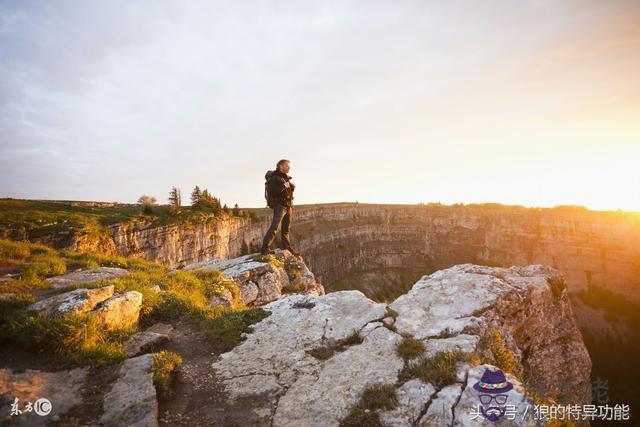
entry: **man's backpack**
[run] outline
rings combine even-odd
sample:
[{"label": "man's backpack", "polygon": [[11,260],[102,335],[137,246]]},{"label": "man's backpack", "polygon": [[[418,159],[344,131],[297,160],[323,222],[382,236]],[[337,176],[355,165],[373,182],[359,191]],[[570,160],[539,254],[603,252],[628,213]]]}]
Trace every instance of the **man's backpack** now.
[{"label": "man's backpack", "polygon": [[268,170],[265,175],[265,199],[268,207],[272,208],[272,209],[276,206],[277,202],[275,199],[274,195],[272,193],[272,186],[268,184],[272,175],[275,171],[269,170]]}]

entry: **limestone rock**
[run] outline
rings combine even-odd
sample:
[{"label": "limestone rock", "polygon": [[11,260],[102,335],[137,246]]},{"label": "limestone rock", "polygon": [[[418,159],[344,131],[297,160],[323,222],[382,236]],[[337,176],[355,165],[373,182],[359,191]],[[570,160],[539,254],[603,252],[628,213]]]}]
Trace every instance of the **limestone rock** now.
[{"label": "limestone rock", "polygon": [[358,291],[340,291],[320,297],[308,295],[290,295],[265,305],[264,309],[270,311],[271,315],[253,326],[253,331],[242,344],[231,351],[222,355],[212,366],[222,379],[231,398],[255,394],[267,394],[278,400],[277,409],[274,416],[274,425],[328,425],[335,424],[348,413],[350,406],[356,402],[365,386],[380,382],[393,384],[403,361],[397,357],[394,350],[401,337],[381,327],[372,330],[363,339],[362,343],[352,345],[327,360],[318,360],[308,352],[323,345],[334,345],[364,328],[369,323],[381,319],[385,314],[384,304],[374,303]]},{"label": "limestone rock", "polygon": [[142,294],[137,291],[129,291],[116,295],[104,301],[92,312],[108,329],[121,328],[137,325],[142,304]]},{"label": "limestone rock", "polygon": [[[29,369],[20,373],[14,372],[10,369],[0,369],[0,405],[3,409],[0,418],[0,424],[5,425],[5,422],[15,425],[42,426],[50,424],[54,418],[66,413],[74,406],[82,403],[82,397],[81,390],[85,382],[88,371],[88,368],[77,368],[69,371],[51,372],[45,372]],[[41,416],[33,411],[29,412],[25,411],[25,405],[30,401],[35,407],[36,401],[42,398],[47,399],[51,402],[49,414]],[[22,411],[21,415],[10,416],[10,406],[18,398],[18,409]],[[39,406],[42,410],[47,409],[45,405]]]},{"label": "limestone rock", "polygon": [[62,275],[50,277],[46,279],[47,283],[51,284],[53,288],[64,288],[79,284],[118,277],[129,274],[129,271],[125,269],[114,267],[99,267],[79,270]]},{"label": "limestone rock", "polygon": [[103,407],[104,411],[100,422],[106,427],[134,426],[139,427],[149,427],[158,425],[158,405],[156,397],[156,392],[153,382],[153,354],[147,354],[125,360],[119,370],[119,376],[108,393],[104,396]]},{"label": "limestone rock", "polygon": [[[471,427],[479,426],[492,427],[497,424],[482,417],[473,415],[479,410],[479,392],[472,387],[479,380],[486,369],[496,369],[494,365],[483,364],[469,370],[465,388],[460,396],[457,386],[452,386],[446,393],[438,397],[446,409],[452,408],[450,404],[453,400],[455,405],[452,412],[454,419],[453,425],[458,426]],[[505,393],[508,397],[505,406],[511,406],[510,410],[499,421],[499,426],[526,427],[538,425],[532,416],[534,403],[525,396],[522,383],[511,375],[505,372],[507,381],[512,383],[513,387],[509,392]],[[435,416],[437,410],[433,411],[434,418],[429,416],[429,410],[425,417],[425,421],[441,418]],[[434,425],[429,423],[420,425]],[[529,417],[523,417],[526,413]]]},{"label": "limestone rock", "polygon": [[[221,293],[212,297],[209,302],[209,306],[220,306],[231,307],[233,304],[233,296],[231,291],[225,288],[226,289],[222,289]],[[256,290],[256,296],[257,294],[257,288]]]},{"label": "limestone rock", "polygon": [[159,333],[147,330],[135,334],[128,338],[124,343],[125,351],[128,357],[136,356],[145,353],[153,351],[167,342],[169,338],[167,334]]},{"label": "limestone rock", "polygon": [[511,352],[519,365],[527,367],[529,375],[539,381],[538,387],[565,403],[591,402],[590,375],[591,361],[575,323],[566,293],[557,293],[553,284],[563,279],[558,271],[548,266],[536,265],[502,268],[462,264],[422,277],[408,293],[398,298],[388,306],[398,313],[395,323],[398,333],[407,333],[424,340],[427,351],[432,354],[439,350],[460,349],[467,352],[474,348],[484,357],[491,357],[489,349],[493,331],[498,331],[503,346]]},{"label": "limestone rock", "polygon": [[[317,283],[313,274],[302,261],[296,258],[288,250],[276,250],[273,256],[281,265],[263,261],[259,254],[251,254],[223,261],[203,261],[185,266],[183,270],[219,270],[225,277],[234,281],[238,287],[240,294],[240,298],[244,304],[252,306],[260,306],[276,300],[281,297],[283,293],[295,293],[315,295],[324,295],[324,289],[321,284]],[[231,295],[221,295],[212,298],[209,305],[230,305]]]},{"label": "limestone rock", "polygon": [[315,375],[304,375],[294,382],[279,400],[277,409],[273,419],[273,426],[296,426],[301,425],[316,426],[337,425],[349,412],[352,406],[357,403],[366,387],[375,384],[394,384],[403,364],[402,360],[395,355],[395,349],[402,337],[381,326],[369,333],[361,344],[352,346],[343,352],[337,354],[325,362]]},{"label": "limestone rock", "polygon": [[396,398],[399,404],[395,409],[387,411],[381,411],[379,414],[379,419],[384,426],[393,427],[409,427],[415,425],[419,418],[423,409],[432,397],[436,391],[432,384],[426,383],[419,379],[411,379],[400,386],[396,391]]},{"label": "limestone rock", "polygon": [[[241,399],[256,403],[250,408],[253,415],[258,414],[266,426],[338,426],[358,401],[366,388],[375,384],[396,384],[397,408],[376,412],[383,426],[483,425],[483,418],[471,421],[473,405],[480,401],[473,385],[490,366],[492,345],[501,345],[504,352],[513,354],[514,371],[535,378],[544,378],[548,397],[555,397],[562,403],[587,404],[590,400],[590,387],[555,391],[563,382],[572,381],[574,385],[589,385],[590,360],[572,317],[566,293],[558,292],[559,274],[553,268],[537,265],[524,267],[496,268],[464,264],[436,272],[419,280],[409,292],[388,305],[371,301],[358,291],[342,291],[320,296],[290,294],[263,306],[271,314],[254,325],[242,343],[232,350],[219,356],[212,365],[216,377],[220,379],[231,402]],[[399,383],[399,373],[404,363],[395,353],[403,334],[409,334],[425,343],[424,357],[431,357],[442,351],[473,352],[483,365],[475,366],[467,361],[457,362],[454,382],[440,388],[416,378]],[[508,396],[516,415],[522,414],[529,401],[513,372],[504,372],[515,386]],[[395,311],[394,331],[389,329],[389,310]],[[499,344],[492,343],[493,330],[499,334]],[[519,425],[503,419],[504,425]]]},{"label": "limestone rock", "polygon": [[43,316],[61,316],[71,314],[80,314],[89,312],[100,303],[113,296],[114,292],[114,285],[104,287],[91,289],[82,288],[56,295],[34,303],[26,309],[37,312]]},{"label": "limestone rock", "polygon": [[453,422],[453,413],[452,409],[458,401],[458,399],[462,392],[462,384],[456,383],[442,388],[428,406],[427,413],[419,420],[418,427],[428,427],[438,425],[451,425]]}]

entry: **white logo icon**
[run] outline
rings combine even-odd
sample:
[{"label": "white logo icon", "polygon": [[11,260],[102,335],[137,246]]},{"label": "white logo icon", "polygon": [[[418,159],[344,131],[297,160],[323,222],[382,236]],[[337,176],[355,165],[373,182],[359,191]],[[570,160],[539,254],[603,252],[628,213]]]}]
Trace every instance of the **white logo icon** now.
[{"label": "white logo icon", "polygon": [[48,399],[44,398],[40,398],[33,404],[35,413],[41,416],[45,416],[49,414],[50,413],[52,409],[52,405],[50,401]]}]

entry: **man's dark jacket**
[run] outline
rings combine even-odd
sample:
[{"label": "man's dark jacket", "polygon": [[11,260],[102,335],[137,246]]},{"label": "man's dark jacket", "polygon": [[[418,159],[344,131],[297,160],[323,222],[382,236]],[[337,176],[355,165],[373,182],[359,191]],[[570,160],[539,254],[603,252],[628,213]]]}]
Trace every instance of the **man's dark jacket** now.
[{"label": "man's dark jacket", "polygon": [[[296,186],[290,181],[292,177],[278,170],[267,172],[265,178],[267,181],[268,194],[273,198],[273,202],[285,206],[292,206],[293,194]],[[287,181],[289,184],[288,188],[286,185]]]}]

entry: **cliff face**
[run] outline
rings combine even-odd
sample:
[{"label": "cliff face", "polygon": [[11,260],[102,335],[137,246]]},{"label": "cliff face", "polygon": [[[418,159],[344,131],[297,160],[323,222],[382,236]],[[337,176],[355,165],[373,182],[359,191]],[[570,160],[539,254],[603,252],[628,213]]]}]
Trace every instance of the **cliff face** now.
[{"label": "cliff face", "polygon": [[433,271],[459,263],[472,262],[487,265],[504,266],[540,263],[553,266],[562,272],[574,291],[596,284],[630,297],[640,298],[640,217],[627,214],[574,210],[538,209],[498,206],[448,206],[328,205],[320,208],[299,209],[296,213],[295,229],[301,251],[310,262],[310,267],[324,283],[331,284],[348,272],[379,268],[396,267],[410,271],[419,266],[423,270]]},{"label": "cliff face", "polygon": [[[498,266],[523,265],[538,263],[552,265],[564,274],[573,292],[595,284],[634,299],[640,299],[640,216],[628,213],[602,212],[573,209],[543,209],[488,205],[447,206],[329,204],[293,208],[292,240],[320,281],[331,291],[333,283],[350,276],[354,281],[363,281],[362,274],[381,271],[396,272],[398,277],[404,275],[405,287],[423,274],[464,262]],[[256,251],[268,224],[269,218],[251,222],[245,219],[229,218],[213,224],[204,223],[188,228],[176,225],[153,227],[143,223],[133,226],[114,225],[110,229],[116,253],[141,256],[175,266],[215,257],[224,259],[240,255],[244,244]]]},{"label": "cliff face", "polygon": [[[285,297],[262,307],[272,314],[253,326],[242,344],[217,358],[211,367],[223,383],[229,398],[220,400],[230,407],[224,413],[240,413],[239,419],[225,419],[229,424],[287,426],[336,426],[351,416],[349,425],[378,425],[370,421],[375,416],[383,426],[495,425],[481,417],[475,420],[471,413],[478,404],[478,392],[474,387],[486,369],[501,368],[514,388],[507,393],[509,405],[514,405],[518,419],[501,419],[500,425],[538,425],[533,419],[522,420],[522,416],[533,411],[532,391],[561,403],[586,404],[591,402],[590,360],[572,316],[564,280],[557,270],[542,265],[502,268],[463,264],[422,277],[411,290],[388,305],[369,300],[360,291],[339,291],[322,296],[300,295]],[[377,398],[384,390],[395,395],[398,405],[383,408],[372,406],[367,416],[357,411],[358,406],[366,408],[374,385]],[[410,340],[415,352],[409,355],[398,350]],[[439,370],[428,369],[435,360],[440,360]],[[443,353],[456,358],[448,365]]]},{"label": "cliff face", "polygon": [[174,224],[159,226],[154,226],[146,221],[131,225],[125,225],[117,224],[109,227],[109,232],[112,236],[116,252],[123,255],[136,256],[162,263],[168,264],[172,267],[189,264],[214,258],[226,259],[241,255],[243,243],[251,244],[253,248],[261,238],[261,227],[252,224],[250,220],[242,218],[230,217],[214,222],[202,222],[194,225]]}]

